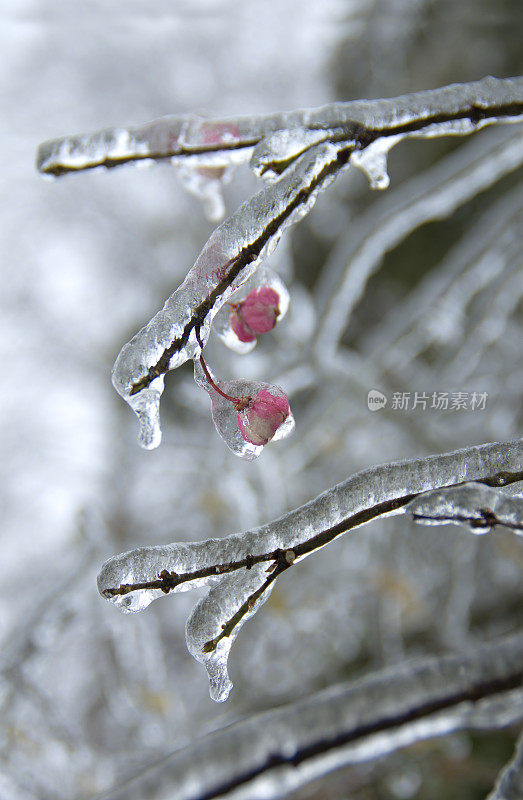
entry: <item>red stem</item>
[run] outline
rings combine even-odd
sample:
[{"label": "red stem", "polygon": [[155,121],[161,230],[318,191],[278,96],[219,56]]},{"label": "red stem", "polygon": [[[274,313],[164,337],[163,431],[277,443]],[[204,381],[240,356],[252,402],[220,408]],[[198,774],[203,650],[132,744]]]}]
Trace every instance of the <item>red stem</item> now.
[{"label": "red stem", "polygon": [[230,401],[236,404],[241,400],[241,398],[233,397],[224,393],[215,383],[212,378],[202,355],[200,355],[200,362],[207,379],[209,383],[221,396]]}]

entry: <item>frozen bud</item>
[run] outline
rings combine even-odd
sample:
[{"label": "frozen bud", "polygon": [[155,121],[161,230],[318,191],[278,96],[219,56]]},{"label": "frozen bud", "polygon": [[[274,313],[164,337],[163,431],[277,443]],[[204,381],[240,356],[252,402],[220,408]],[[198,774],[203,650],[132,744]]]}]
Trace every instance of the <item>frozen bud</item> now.
[{"label": "frozen bud", "polygon": [[241,342],[251,342],[255,340],[257,335],[268,332],[275,327],[280,312],[279,305],[280,299],[278,294],[273,288],[267,287],[251,290],[245,299],[239,303],[233,305],[230,315],[230,324],[235,334]]},{"label": "frozen bud", "polygon": [[255,272],[234,292],[229,300],[223,304],[213,320],[213,328],[224,343],[236,353],[243,354],[250,352],[256,345],[258,335],[271,331],[284,317],[289,307],[289,293],[283,281],[272,269],[264,265],[257,268]]},{"label": "frozen bud", "polygon": [[265,382],[240,379],[229,381],[223,381],[214,376],[202,356],[194,362],[194,375],[196,383],[210,395],[212,410],[212,416],[216,429],[227,445],[236,455],[246,460],[252,460],[260,455],[265,444],[285,438],[294,430],[295,424],[286,394],[280,387]]},{"label": "frozen bud", "polygon": [[246,408],[238,411],[238,425],[241,435],[245,441],[258,446],[267,444],[275,435],[289,415],[289,404],[287,396],[275,387],[272,393],[266,390],[261,390],[249,403]]}]

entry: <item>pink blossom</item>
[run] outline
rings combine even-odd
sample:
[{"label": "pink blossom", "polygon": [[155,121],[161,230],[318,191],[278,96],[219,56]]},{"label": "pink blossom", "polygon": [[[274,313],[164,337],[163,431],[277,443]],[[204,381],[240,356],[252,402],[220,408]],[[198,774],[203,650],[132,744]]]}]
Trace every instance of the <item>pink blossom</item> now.
[{"label": "pink blossom", "polygon": [[278,396],[264,389],[259,392],[254,399],[250,400],[246,408],[238,412],[238,425],[241,436],[246,441],[257,446],[267,444],[274,436],[276,432],[289,415],[289,404],[288,399],[284,393]]},{"label": "pink blossom", "polygon": [[241,342],[250,342],[255,340],[258,334],[266,333],[275,327],[279,313],[279,295],[275,290],[269,287],[263,287],[251,291],[244,300],[237,304],[233,305],[230,317],[230,323],[233,330]]}]

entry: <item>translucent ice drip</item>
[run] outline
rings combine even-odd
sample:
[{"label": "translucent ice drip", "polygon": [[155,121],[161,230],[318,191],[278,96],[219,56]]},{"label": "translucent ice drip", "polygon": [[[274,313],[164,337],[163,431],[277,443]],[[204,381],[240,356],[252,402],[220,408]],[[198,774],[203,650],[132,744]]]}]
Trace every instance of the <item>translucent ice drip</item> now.
[{"label": "translucent ice drip", "polygon": [[182,163],[177,163],[177,173],[182,183],[187,190],[201,201],[204,213],[207,219],[212,222],[218,222],[225,217],[225,206],[222,189],[223,185],[229,182],[232,176],[232,169],[223,167],[199,167]]},{"label": "translucent ice drip", "polygon": [[352,154],[349,162],[364,172],[369,181],[370,188],[380,190],[386,189],[389,186],[390,180],[387,170],[387,157],[389,150],[403,138],[403,134],[379,139],[378,139],[362,150],[355,150]]},{"label": "translucent ice drip", "polygon": [[138,441],[141,447],[145,449],[153,449],[159,446],[162,436],[160,426],[159,411],[160,399],[164,386],[164,376],[159,376],[148,387],[137,394],[130,397],[128,401],[130,406],[138,417],[139,425]]},{"label": "translucent ice drip", "polygon": [[275,583],[270,584],[260,597],[252,603],[249,609],[236,624],[229,635],[219,639],[213,650],[205,646],[222,635],[224,627],[253,593],[257,591],[267,579],[267,565],[263,563],[223,578],[218,585],[210,589],[206,596],[199,601],[188,618],[186,626],[186,640],[188,649],[195,660],[204,665],[207,671],[210,687],[210,697],[217,702],[225,702],[233,685],[229,678],[227,670],[227,662],[232,645],[244,623],[253,616],[268,598]]},{"label": "translucent ice drip", "polygon": [[[244,161],[246,156],[241,150],[223,150],[209,151],[202,155],[194,155],[181,159],[175,155],[173,162],[177,167],[179,176],[186,189],[201,201],[205,215],[211,222],[219,222],[225,215],[225,207],[222,190],[223,186],[230,181],[233,173],[232,164],[239,160]],[[189,120],[182,133],[181,142],[189,151],[191,147],[200,145],[212,148],[237,143],[241,140],[240,128],[233,122],[216,122],[204,120],[194,117]]]}]

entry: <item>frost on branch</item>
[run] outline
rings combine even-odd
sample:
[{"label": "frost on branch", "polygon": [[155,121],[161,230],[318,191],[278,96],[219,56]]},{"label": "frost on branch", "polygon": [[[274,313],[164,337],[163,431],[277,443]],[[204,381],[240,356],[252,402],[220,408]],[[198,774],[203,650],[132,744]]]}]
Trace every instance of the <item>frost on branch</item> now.
[{"label": "frost on branch", "polygon": [[204,361],[201,359],[194,362],[194,376],[196,383],[208,393],[211,400],[212,416],[216,429],[227,445],[236,455],[246,460],[253,460],[261,454],[264,446],[270,441],[279,441],[294,431],[295,424],[286,395],[281,388],[264,382],[240,379],[221,381],[212,374]]},{"label": "frost on branch", "polygon": [[477,534],[489,533],[495,526],[502,525],[523,536],[523,498],[509,495],[480,483],[468,482],[459,486],[441,489],[425,493],[414,499],[405,508],[406,513],[410,513],[415,521],[425,525],[458,524]]},{"label": "frost on branch", "polygon": [[208,668],[214,699],[225,700],[231,687],[227,672],[227,660],[231,643],[241,624],[261,606],[277,578],[292,565],[328,544],[340,535],[381,516],[401,512],[417,494],[470,481],[477,481],[491,487],[505,486],[523,480],[523,441],[482,445],[441,455],[378,466],[356,474],[304,505],[270,523],[243,533],[236,533],[220,539],[139,548],[109,559],[102,567],[98,580],[99,592],[126,612],[139,611],[164,594],[210,585],[210,593],[200,601],[188,622],[186,632],[189,651]]}]

